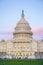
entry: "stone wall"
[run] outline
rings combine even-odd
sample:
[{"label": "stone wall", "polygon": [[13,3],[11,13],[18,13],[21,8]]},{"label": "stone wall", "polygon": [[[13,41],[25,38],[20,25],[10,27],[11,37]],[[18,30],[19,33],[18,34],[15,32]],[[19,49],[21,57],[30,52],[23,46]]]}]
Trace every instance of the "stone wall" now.
[{"label": "stone wall", "polygon": [[39,41],[41,42],[37,43],[37,47],[38,49],[37,48],[38,52],[43,52],[43,41]]}]

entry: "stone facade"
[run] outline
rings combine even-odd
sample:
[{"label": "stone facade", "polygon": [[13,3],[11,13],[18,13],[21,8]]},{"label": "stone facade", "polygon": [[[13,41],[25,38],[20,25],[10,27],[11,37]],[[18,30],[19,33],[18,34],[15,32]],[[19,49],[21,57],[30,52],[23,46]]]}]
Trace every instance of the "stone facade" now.
[{"label": "stone facade", "polygon": [[[23,10],[22,12],[21,19],[20,19],[15,28],[15,31],[13,33],[13,40],[1,41],[0,42],[0,59],[2,57],[1,54],[2,54],[4,58],[10,58],[10,59],[14,58],[18,58],[25,59],[23,58],[34,59],[36,58],[37,59],[43,58],[43,41],[39,42],[38,41],[33,39],[32,37],[33,33],[32,34],[31,28],[29,24],[25,19]],[[5,53],[5,57],[4,55]]]}]

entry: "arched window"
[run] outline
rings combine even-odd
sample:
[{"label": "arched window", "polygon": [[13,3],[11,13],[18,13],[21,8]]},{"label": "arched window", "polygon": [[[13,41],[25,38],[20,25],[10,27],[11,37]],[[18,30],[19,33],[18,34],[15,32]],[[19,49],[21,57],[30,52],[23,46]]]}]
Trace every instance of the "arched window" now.
[{"label": "arched window", "polygon": [[30,51],[30,56],[32,56],[32,53]]},{"label": "arched window", "polygon": [[18,53],[14,54],[17,56],[18,56]]},{"label": "arched window", "polygon": [[22,52],[20,52],[20,56],[22,56]]},{"label": "arched window", "polygon": [[29,56],[28,52],[27,54],[26,52],[26,56]]}]

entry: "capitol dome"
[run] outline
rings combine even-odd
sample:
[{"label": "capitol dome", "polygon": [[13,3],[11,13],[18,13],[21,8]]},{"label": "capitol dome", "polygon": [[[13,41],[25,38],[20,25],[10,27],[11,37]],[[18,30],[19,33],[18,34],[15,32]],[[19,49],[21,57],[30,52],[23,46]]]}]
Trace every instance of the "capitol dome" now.
[{"label": "capitol dome", "polygon": [[24,39],[24,40],[27,39],[32,38],[32,34],[30,25],[29,24],[25,19],[24,15],[24,11],[22,10],[21,18],[18,22],[15,28],[15,30],[13,34],[14,38],[16,38],[18,40],[19,37],[19,40]]}]

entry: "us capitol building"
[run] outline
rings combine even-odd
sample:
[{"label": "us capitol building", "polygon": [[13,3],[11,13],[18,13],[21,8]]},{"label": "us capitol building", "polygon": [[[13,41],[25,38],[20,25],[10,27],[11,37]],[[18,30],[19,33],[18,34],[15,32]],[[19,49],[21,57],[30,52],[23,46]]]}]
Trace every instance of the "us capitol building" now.
[{"label": "us capitol building", "polygon": [[43,41],[38,41],[32,38],[33,32],[32,34],[31,28],[28,22],[25,20],[24,11],[22,10],[21,18],[20,19],[16,26],[14,31],[13,34],[13,39],[11,40],[3,41],[5,40],[1,41],[0,42],[0,59],[4,58],[3,59],[5,58],[10,59],[43,59]]}]

